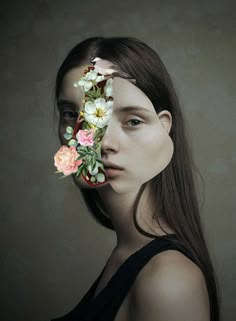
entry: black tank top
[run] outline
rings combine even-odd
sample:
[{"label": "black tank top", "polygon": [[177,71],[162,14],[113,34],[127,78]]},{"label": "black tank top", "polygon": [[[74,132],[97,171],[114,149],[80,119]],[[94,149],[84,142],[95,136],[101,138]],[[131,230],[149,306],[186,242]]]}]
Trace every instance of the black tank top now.
[{"label": "black tank top", "polygon": [[51,320],[52,321],[113,321],[124,299],[128,293],[138,274],[149,260],[155,255],[166,250],[177,250],[181,252],[190,259],[194,261],[191,255],[185,250],[174,244],[173,239],[177,239],[176,234],[169,234],[153,240],[127,258],[121,265],[116,272],[111,278],[105,287],[94,297],[94,294],[107,264],[106,264],[98,277],[81,300],[73,310],[62,317]]}]

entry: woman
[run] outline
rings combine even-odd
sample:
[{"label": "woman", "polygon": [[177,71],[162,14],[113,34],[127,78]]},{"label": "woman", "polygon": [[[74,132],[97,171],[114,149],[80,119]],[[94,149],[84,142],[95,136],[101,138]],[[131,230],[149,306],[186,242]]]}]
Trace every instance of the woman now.
[{"label": "woman", "polygon": [[185,132],[184,122],[177,98],[169,75],[159,57],[150,47],[135,38],[121,37],[93,37],[83,41],[73,48],[66,58],[59,70],[56,82],[56,99],[60,115],[59,135],[62,146],[55,156],[55,164],[58,170],[66,176],[71,174],[75,183],[80,189],[90,211],[97,221],[106,227],[115,230],[117,238],[117,244],[99,276],[82,300],[74,309],[63,317],[53,320],[66,320],[165,321],[216,321],[220,320],[218,293],[214,271],[203,234],[194,182],[194,165],[190,152]]}]

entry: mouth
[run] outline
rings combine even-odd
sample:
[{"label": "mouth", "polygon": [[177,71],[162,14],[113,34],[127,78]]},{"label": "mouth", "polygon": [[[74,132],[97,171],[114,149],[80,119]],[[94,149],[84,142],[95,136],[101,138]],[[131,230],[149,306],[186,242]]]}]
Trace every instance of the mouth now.
[{"label": "mouth", "polygon": [[120,174],[123,169],[109,167],[105,167],[105,172],[108,179],[111,178],[115,177],[119,175],[120,175]]},{"label": "mouth", "polygon": [[102,160],[104,167],[107,178],[109,179],[117,176],[120,175],[121,171],[125,169],[120,166],[116,164],[106,160]]},{"label": "mouth", "polygon": [[125,169],[113,163],[108,161],[102,160],[104,167],[106,171],[109,170],[122,170]]}]

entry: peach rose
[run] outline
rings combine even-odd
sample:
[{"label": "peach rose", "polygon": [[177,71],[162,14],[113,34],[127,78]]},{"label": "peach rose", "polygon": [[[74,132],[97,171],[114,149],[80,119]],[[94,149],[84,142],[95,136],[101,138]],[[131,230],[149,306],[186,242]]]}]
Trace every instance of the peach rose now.
[{"label": "peach rose", "polygon": [[63,172],[64,175],[69,175],[78,171],[78,167],[82,162],[82,160],[75,160],[77,159],[79,155],[74,145],[68,148],[67,146],[61,146],[61,147],[58,151],[54,156],[54,165],[57,167],[58,171]]}]

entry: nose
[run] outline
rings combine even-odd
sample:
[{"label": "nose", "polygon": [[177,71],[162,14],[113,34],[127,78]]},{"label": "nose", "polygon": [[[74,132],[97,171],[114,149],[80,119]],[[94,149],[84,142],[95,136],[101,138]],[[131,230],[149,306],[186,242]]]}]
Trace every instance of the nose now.
[{"label": "nose", "polygon": [[118,131],[112,122],[111,119],[107,127],[104,135],[102,139],[101,148],[101,150],[102,154],[117,153],[119,150],[119,145],[120,147],[119,140],[119,136]]}]

